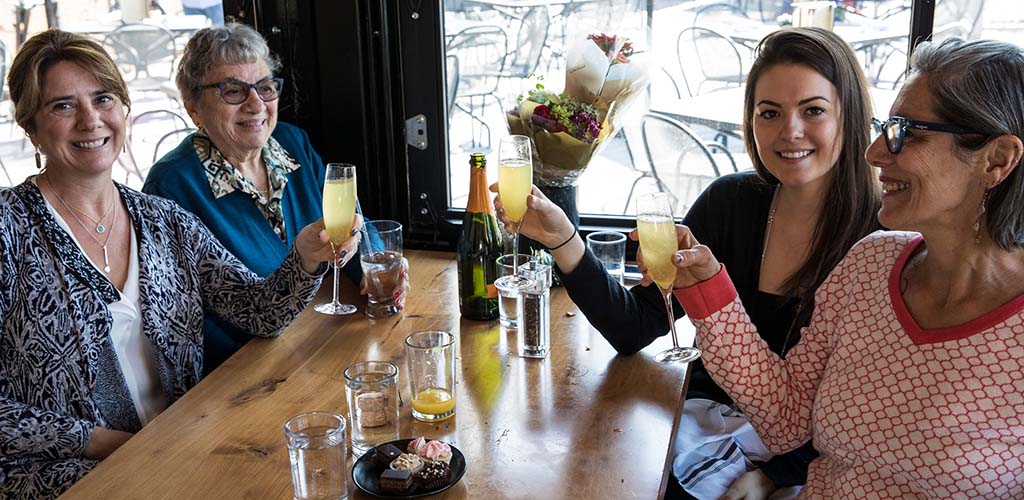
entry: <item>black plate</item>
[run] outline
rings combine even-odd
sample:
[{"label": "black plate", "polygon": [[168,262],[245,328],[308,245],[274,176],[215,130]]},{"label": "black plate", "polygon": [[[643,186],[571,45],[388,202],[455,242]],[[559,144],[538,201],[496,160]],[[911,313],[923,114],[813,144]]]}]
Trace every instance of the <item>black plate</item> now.
[{"label": "black plate", "polygon": [[[452,457],[449,464],[451,472],[449,484],[431,489],[419,487],[407,494],[393,494],[381,490],[378,482],[380,474],[385,470],[373,463],[373,457],[377,448],[372,448],[357,460],[352,470],[352,477],[357,487],[364,492],[378,497],[407,499],[428,496],[447,490],[461,479],[466,472],[467,464],[464,456],[460,450],[449,444],[452,453]],[[391,444],[405,452],[408,445],[414,439],[400,439],[379,445]]]}]

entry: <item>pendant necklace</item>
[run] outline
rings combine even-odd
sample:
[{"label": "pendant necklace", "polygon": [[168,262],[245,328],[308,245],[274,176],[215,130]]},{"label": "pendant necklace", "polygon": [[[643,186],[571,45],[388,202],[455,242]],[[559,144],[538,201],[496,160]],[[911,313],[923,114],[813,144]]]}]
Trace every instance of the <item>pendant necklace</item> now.
[{"label": "pendant necklace", "polygon": [[[102,234],[106,232],[106,237],[102,242],[93,235],[90,229],[76,214],[78,211],[69,206],[57,192],[50,181],[44,177],[42,177],[47,183],[50,189],[61,203],[68,211],[79,225],[85,230],[87,235],[98,245],[102,248],[104,264],[102,269],[104,273],[110,274],[111,270],[108,254],[107,244],[116,224],[118,212],[114,212],[109,230],[101,224],[90,217],[93,222],[97,222],[96,232]],[[112,200],[108,212],[113,211],[114,200]],[[114,197],[116,200],[116,192]]]},{"label": "pendant necklace", "polygon": [[[61,201],[65,208],[84,216],[88,218],[92,222],[96,224],[95,231],[99,234],[103,234],[108,228],[102,224],[102,221],[107,219],[110,215],[113,209],[116,196],[112,198],[107,210],[105,214],[98,220],[94,219],[88,214],[66,204],[61,197],[57,195],[59,200]],[[51,190],[53,190],[52,184],[50,184]]]}]

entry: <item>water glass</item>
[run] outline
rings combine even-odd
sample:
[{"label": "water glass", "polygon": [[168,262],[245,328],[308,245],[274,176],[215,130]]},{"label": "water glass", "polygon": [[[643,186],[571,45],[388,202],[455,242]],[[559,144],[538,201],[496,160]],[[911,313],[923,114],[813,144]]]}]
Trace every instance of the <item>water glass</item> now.
[{"label": "water glass", "polygon": [[382,318],[391,316],[399,312],[395,294],[398,290],[402,266],[403,243],[402,238],[402,225],[395,221],[377,220],[365,223],[363,236],[360,242],[360,258],[368,295],[368,302],[365,312],[367,316],[374,318]]},{"label": "water glass", "polygon": [[381,361],[365,361],[349,366],[344,372],[351,433],[352,453],[357,458],[376,446],[399,438],[399,399],[397,382],[399,369],[393,363]]},{"label": "water glass", "polygon": [[626,235],[613,231],[602,231],[589,234],[586,239],[588,246],[595,256],[603,265],[606,272],[622,284],[625,264]]},{"label": "water glass", "polygon": [[336,413],[324,412],[310,412],[297,415],[287,420],[284,426],[291,467],[294,500],[340,500],[347,499],[347,476],[346,423],[344,417]]},{"label": "water glass", "polygon": [[412,407],[412,416],[418,420],[432,422],[444,420],[455,414],[455,342],[453,334],[442,331],[421,331],[406,337],[406,350],[411,392],[413,396]]},{"label": "water glass", "polygon": [[552,267],[534,260],[519,269],[520,274],[533,282],[533,286],[520,290],[518,305],[517,345],[519,357],[545,358],[550,350],[550,288],[552,284]]},{"label": "water glass", "polygon": [[[511,288],[504,288],[499,288],[499,318],[501,326],[506,328],[513,329],[517,328],[517,302],[519,295],[518,290]],[[515,262],[520,268],[532,260],[531,256],[524,254],[509,254],[501,256],[497,259],[498,269],[498,277],[514,275],[516,267]]]}]

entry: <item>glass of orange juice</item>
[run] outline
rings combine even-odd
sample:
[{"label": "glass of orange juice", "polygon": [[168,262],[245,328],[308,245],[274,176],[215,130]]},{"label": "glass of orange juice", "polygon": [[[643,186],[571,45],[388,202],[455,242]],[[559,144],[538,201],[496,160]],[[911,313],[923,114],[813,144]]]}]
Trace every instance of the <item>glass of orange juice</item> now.
[{"label": "glass of orange juice", "polygon": [[435,422],[450,418],[455,412],[455,338],[451,333],[443,331],[421,331],[409,335],[405,340],[412,399],[412,414],[415,419],[427,422]]}]

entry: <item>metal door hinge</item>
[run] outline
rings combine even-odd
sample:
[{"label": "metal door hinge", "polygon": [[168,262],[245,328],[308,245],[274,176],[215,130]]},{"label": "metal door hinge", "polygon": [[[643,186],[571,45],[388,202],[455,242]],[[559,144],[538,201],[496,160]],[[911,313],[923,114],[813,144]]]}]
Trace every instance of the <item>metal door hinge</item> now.
[{"label": "metal door hinge", "polygon": [[407,145],[414,147],[421,150],[426,150],[428,145],[427,136],[426,119],[424,115],[420,114],[407,119],[405,123]]}]

